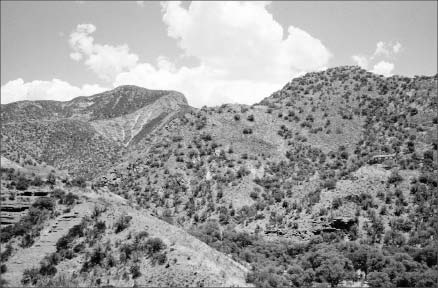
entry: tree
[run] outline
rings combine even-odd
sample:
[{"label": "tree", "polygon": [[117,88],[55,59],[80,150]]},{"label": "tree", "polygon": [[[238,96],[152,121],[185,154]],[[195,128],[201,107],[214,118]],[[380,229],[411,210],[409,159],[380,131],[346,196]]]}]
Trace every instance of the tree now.
[{"label": "tree", "polygon": [[339,254],[337,255],[333,255],[324,260],[321,264],[315,271],[316,277],[323,282],[327,282],[330,283],[331,287],[336,287],[341,281],[346,280],[350,280],[354,278],[353,266],[350,260],[346,258],[343,255]]},{"label": "tree", "polygon": [[55,185],[56,183],[56,178],[54,174],[52,173],[50,173],[47,178],[47,181],[46,182],[50,185]]},{"label": "tree", "polygon": [[18,179],[16,186],[16,189],[19,190],[24,191],[22,190],[27,190],[29,186],[29,182],[24,176],[20,176]]},{"label": "tree", "polygon": [[79,176],[75,178],[74,178],[71,183],[74,187],[75,186],[82,188],[85,188],[86,186],[86,181],[84,177],[80,176]]},{"label": "tree", "polygon": [[392,172],[388,179],[388,183],[392,184],[395,183],[401,182],[403,179],[399,174],[397,171],[392,171]]},{"label": "tree", "polygon": [[154,254],[166,248],[166,246],[163,241],[159,238],[151,238],[146,241],[146,246],[148,251],[150,255]]},{"label": "tree", "polygon": [[50,198],[46,197],[41,197],[43,198],[38,198],[31,206],[41,210],[44,209],[51,211],[53,211],[55,207],[55,205],[54,201]]},{"label": "tree", "polygon": [[115,233],[119,233],[124,230],[128,227],[129,227],[130,222],[132,218],[132,217],[127,215],[123,215],[122,214],[115,224]]},{"label": "tree", "polygon": [[367,279],[368,285],[373,288],[388,287],[394,287],[394,286],[391,282],[389,277],[386,273],[382,272],[372,272],[368,274]]}]

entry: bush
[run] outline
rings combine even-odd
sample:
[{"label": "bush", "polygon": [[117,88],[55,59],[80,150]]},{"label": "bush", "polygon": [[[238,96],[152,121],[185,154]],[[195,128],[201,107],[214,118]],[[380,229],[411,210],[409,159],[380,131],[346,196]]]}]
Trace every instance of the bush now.
[{"label": "bush", "polygon": [[72,240],[68,235],[65,235],[58,239],[58,240],[56,244],[57,252],[60,252],[66,249],[68,249],[68,247]]},{"label": "bush", "polygon": [[7,268],[6,264],[2,264],[0,267],[0,274],[2,274],[6,272],[7,272]]},{"label": "bush", "polygon": [[[11,244],[7,244],[4,250],[3,248],[0,254],[0,262],[6,262],[11,255],[13,251]],[[3,234],[3,230],[2,233],[0,234]]]},{"label": "bush", "polygon": [[167,257],[166,253],[162,252],[164,253],[157,253],[152,256],[152,263],[159,263],[157,264],[162,265],[167,262]]},{"label": "bush", "polygon": [[39,187],[39,186],[43,185],[44,182],[42,181],[41,177],[37,176],[35,176],[35,178],[31,181],[31,185]]},{"label": "bush", "polygon": [[101,246],[98,246],[98,247],[94,249],[88,257],[87,261],[85,261],[82,267],[81,272],[86,272],[90,270],[92,268],[98,265],[101,265],[106,256],[106,254],[104,250],[103,250]]},{"label": "bush", "polygon": [[64,190],[57,188],[53,190],[51,196],[55,198],[56,199],[60,200],[64,198],[66,193],[65,192]]},{"label": "bush", "polygon": [[393,171],[389,177],[387,181],[388,181],[389,184],[398,183],[402,181],[403,179],[399,174],[397,171]]},{"label": "bush", "polygon": [[132,278],[137,278],[141,275],[140,268],[139,266],[134,264],[130,268],[130,273],[132,274]]},{"label": "bush", "polygon": [[21,280],[21,283],[24,285],[35,285],[37,282],[39,278],[39,269],[35,268],[30,268],[32,269],[27,269],[23,272],[23,276]]},{"label": "bush", "polygon": [[386,287],[394,287],[391,282],[389,277],[387,273],[381,272],[372,272],[367,275],[367,281],[369,286],[373,288]]},{"label": "bush", "polygon": [[129,227],[130,222],[132,218],[131,216],[126,215],[122,215],[115,224],[115,233],[119,233]]},{"label": "bush", "polygon": [[146,244],[147,250],[150,255],[157,253],[166,248],[166,246],[163,241],[159,238],[151,238],[147,240],[145,244]]},{"label": "bush", "polygon": [[342,207],[343,202],[342,204],[342,198],[335,198],[332,203],[332,208],[334,209],[338,209],[341,205]]},{"label": "bush", "polygon": [[53,211],[55,207],[55,203],[54,202],[51,198],[47,197],[40,197],[42,198],[38,198],[32,205],[32,207],[34,207],[40,210],[45,209],[51,211]]},{"label": "bush", "polygon": [[16,185],[16,189],[19,190],[24,191],[22,190],[27,190],[29,186],[29,181],[25,178],[26,177],[20,176],[17,181]]},{"label": "bush", "polygon": [[253,132],[251,128],[244,128],[243,130],[243,134],[252,134]]},{"label": "bush", "polygon": [[322,183],[322,187],[327,189],[330,190],[335,189],[336,187],[336,180],[334,179],[328,179]]},{"label": "bush", "polygon": [[248,121],[253,122],[255,119],[253,115],[252,114],[248,116],[247,119]]},{"label": "bush", "polygon": [[61,200],[61,204],[64,204],[70,206],[76,203],[76,202],[79,198],[78,196],[70,192]]},{"label": "bush", "polygon": [[47,178],[47,184],[51,185],[55,185],[56,183],[56,178],[54,174],[52,173],[50,173]]},{"label": "bush", "polygon": [[75,186],[83,188],[87,187],[86,186],[86,181],[84,177],[80,176],[79,176],[75,178],[71,181],[71,183],[74,187]]}]

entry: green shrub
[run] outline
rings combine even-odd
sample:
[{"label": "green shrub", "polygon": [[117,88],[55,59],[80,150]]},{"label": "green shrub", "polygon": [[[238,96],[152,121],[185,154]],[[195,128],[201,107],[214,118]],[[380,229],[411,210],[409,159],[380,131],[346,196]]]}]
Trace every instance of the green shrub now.
[{"label": "green shrub", "polygon": [[132,278],[137,278],[141,275],[140,268],[138,265],[135,264],[130,267],[130,273],[132,274]]},{"label": "green shrub", "polygon": [[86,186],[86,181],[84,177],[80,176],[79,176],[75,178],[71,181],[71,183],[72,185],[78,187],[85,188]]},{"label": "green shrub", "polygon": [[0,273],[2,274],[7,272],[7,268],[6,264],[2,264],[0,267]]},{"label": "green shrub", "polygon": [[16,185],[16,189],[19,190],[23,191],[28,189],[29,185],[29,181],[25,178],[26,177],[20,176],[17,181]]},{"label": "green shrub", "polygon": [[387,181],[389,181],[387,182],[391,184],[395,183],[398,183],[402,181],[403,179],[399,174],[397,171],[392,171],[392,172]]},{"label": "green shrub", "polygon": [[51,198],[47,197],[40,197],[42,198],[38,198],[32,205],[32,207],[34,207],[40,210],[45,209],[51,211],[53,211],[55,207],[55,203],[54,202]]},{"label": "green shrub", "polygon": [[119,233],[129,227],[130,222],[132,218],[131,216],[126,215],[122,215],[117,221],[115,224],[115,233]]},{"label": "green shrub", "polygon": [[37,268],[30,268],[32,269],[27,269],[23,272],[23,276],[21,280],[21,283],[24,285],[35,285],[37,282],[39,278],[39,269]]},{"label": "green shrub", "polygon": [[70,192],[62,199],[61,204],[67,205],[69,206],[74,205],[79,198],[78,196]]},{"label": "green shrub", "polygon": [[163,241],[159,238],[150,238],[146,241],[146,245],[148,253],[151,255],[161,251],[162,250],[166,248],[166,246]]},{"label": "green shrub", "polygon": [[152,263],[158,263],[159,265],[163,265],[167,260],[167,256],[165,252],[161,253],[157,253],[153,254],[152,259]]}]

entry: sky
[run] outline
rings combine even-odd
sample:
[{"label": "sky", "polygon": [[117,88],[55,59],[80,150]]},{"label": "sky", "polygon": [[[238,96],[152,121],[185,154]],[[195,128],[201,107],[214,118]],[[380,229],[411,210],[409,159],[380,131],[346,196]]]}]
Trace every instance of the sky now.
[{"label": "sky", "polygon": [[281,88],[290,80],[306,73],[343,65],[358,65],[372,72],[386,76],[397,75],[412,77],[416,75],[436,75],[437,69],[437,1],[350,1],[218,2],[94,1],[1,1],[1,104],[24,100],[53,100],[66,101],[78,96],[88,96],[123,85],[136,85],[151,89],[174,90],[184,93],[190,105],[196,107],[235,103],[254,104]]}]

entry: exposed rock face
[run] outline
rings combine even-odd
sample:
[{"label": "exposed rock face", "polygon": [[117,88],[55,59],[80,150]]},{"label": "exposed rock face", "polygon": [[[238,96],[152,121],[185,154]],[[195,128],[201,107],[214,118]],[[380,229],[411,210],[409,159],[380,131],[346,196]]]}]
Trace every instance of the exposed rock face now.
[{"label": "exposed rock face", "polygon": [[167,115],[175,111],[179,110],[180,106],[186,105],[185,97],[176,92],[172,92],[159,98],[151,104],[143,107],[131,113],[120,116],[115,118],[91,121],[91,124],[98,132],[107,138],[122,143],[126,146],[129,145],[130,141],[141,131],[144,126],[154,120]]}]

